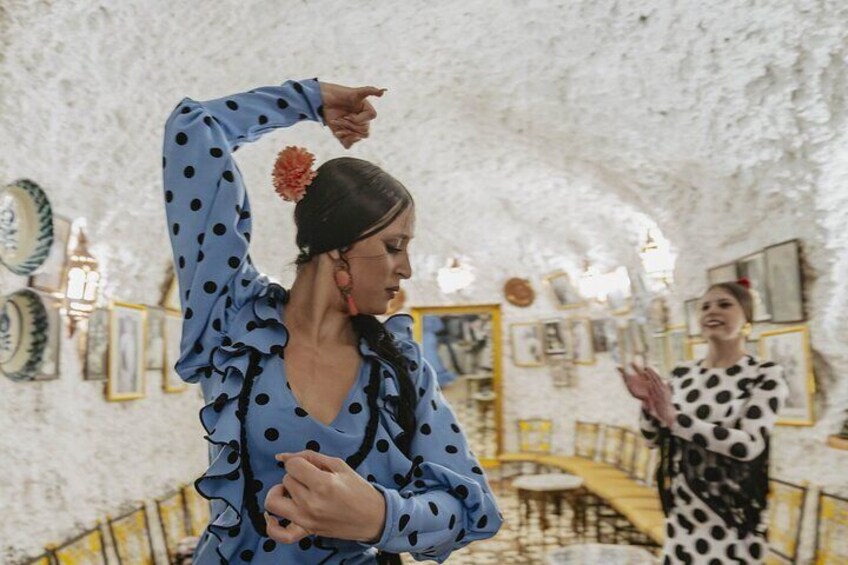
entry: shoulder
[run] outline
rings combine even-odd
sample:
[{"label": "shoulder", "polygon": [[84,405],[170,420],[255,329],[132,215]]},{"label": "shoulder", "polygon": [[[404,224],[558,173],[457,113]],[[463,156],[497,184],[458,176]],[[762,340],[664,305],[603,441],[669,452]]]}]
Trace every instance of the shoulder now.
[{"label": "shoulder", "polygon": [[400,353],[406,361],[410,377],[416,385],[423,386],[423,379],[427,379],[426,363],[423,354],[423,348],[413,337],[414,320],[409,314],[397,314],[390,317],[382,323],[394,342]]}]

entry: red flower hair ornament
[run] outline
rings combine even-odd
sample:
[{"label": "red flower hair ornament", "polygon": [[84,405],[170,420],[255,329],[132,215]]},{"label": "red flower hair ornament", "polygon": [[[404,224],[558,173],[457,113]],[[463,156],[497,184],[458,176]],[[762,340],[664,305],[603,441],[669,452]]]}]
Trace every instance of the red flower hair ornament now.
[{"label": "red flower hair ornament", "polygon": [[737,284],[738,284],[744,287],[749,290],[751,289],[751,282],[748,278],[744,277],[737,279]]},{"label": "red flower hair ornament", "polygon": [[306,190],[316,176],[316,172],[311,169],[316,157],[304,148],[292,146],[288,146],[278,153],[272,173],[275,190],[284,200],[297,203],[305,196]]}]

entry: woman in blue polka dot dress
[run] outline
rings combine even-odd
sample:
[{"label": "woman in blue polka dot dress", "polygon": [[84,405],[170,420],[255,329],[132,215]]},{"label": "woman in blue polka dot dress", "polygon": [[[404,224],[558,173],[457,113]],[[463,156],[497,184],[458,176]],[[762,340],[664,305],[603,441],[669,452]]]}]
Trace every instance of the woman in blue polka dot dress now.
[{"label": "woman in blue polka dot dress", "polygon": [[166,122],[163,161],[166,210],[184,315],[181,354],[175,366],[184,381],[201,384],[206,403],[199,414],[211,446],[211,466],[196,483],[197,490],[211,501],[211,520],[196,549],[193,561],[199,565],[226,563],[285,564],[348,564],[399,563],[399,552],[442,562],[457,548],[494,535],[503,521],[484,474],[411,333],[412,319],[404,314],[381,323],[373,316],[383,314],[402,280],[412,276],[407,248],[414,231],[414,201],[402,184],[373,164],[354,158],[333,159],[320,166],[294,211],[299,251],[297,277],[288,291],[258,273],[248,253],[251,231],[251,207],[233,152],[274,129],[309,120],[328,126],[345,149],[369,135],[369,122],[377,115],[367,97],[384,93],[372,87],[350,88],[311,79],[286,83],[204,102],[183,98]]},{"label": "woman in blue polka dot dress", "polygon": [[622,371],[629,391],[643,403],[640,421],[641,432],[651,446],[661,447],[661,464],[657,476],[666,516],[666,536],[663,552],[663,564],[698,564],[719,565],[727,563],[753,564],[762,563],[768,550],[765,534],[770,434],[788,392],[782,368],[772,362],[761,362],[746,353],[744,347],[745,337],[753,318],[753,300],[744,280],[739,283],[721,283],[712,286],[702,299],[700,321],[702,334],[709,344],[707,358],[685,363],[675,368],[668,383],[663,382],[655,371],[634,367],[635,373]]}]

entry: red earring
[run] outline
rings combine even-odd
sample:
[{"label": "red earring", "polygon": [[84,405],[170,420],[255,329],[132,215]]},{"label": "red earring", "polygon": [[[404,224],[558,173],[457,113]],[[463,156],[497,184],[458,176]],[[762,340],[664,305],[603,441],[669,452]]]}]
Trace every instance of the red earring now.
[{"label": "red earring", "polygon": [[350,316],[356,316],[360,313],[352,297],[353,281],[347,262],[343,260],[335,265],[334,278],[336,285],[342,294],[344,298],[348,308]]}]

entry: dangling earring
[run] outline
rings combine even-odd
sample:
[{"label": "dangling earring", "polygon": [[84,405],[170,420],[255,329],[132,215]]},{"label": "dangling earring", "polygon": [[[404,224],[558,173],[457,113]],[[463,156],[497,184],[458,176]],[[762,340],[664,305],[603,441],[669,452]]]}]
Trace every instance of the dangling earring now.
[{"label": "dangling earring", "polygon": [[741,333],[746,338],[749,336],[752,331],[753,325],[749,322],[743,326]]},{"label": "dangling earring", "polygon": [[352,297],[353,281],[349,265],[346,259],[342,256],[341,260],[336,262],[335,266],[334,275],[335,283],[345,300],[350,316],[356,316],[360,313]]}]

